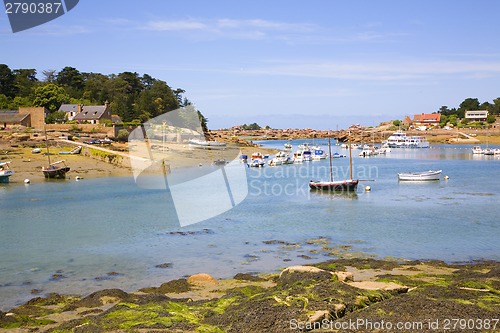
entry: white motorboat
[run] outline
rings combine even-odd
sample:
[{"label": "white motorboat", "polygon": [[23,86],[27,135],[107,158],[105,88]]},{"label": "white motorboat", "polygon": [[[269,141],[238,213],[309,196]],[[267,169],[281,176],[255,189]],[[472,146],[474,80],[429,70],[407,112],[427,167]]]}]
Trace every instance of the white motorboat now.
[{"label": "white motorboat", "polygon": [[300,149],[293,154],[293,162],[296,163],[303,163],[304,161],[303,155],[303,151]]},{"label": "white motorboat", "polygon": [[482,154],[484,153],[483,149],[479,146],[474,146],[472,149],[472,153],[475,154]]},{"label": "white motorboat", "polygon": [[303,158],[303,161],[312,161],[312,154],[310,150],[304,150],[302,154]]},{"label": "white motorboat", "polygon": [[323,159],[326,159],[327,155],[322,149],[315,149],[314,152],[313,156],[312,154],[312,159],[316,161]]},{"label": "white motorboat", "polygon": [[429,148],[430,146],[429,142],[427,140],[424,136],[407,136],[407,138],[405,142],[405,148]]},{"label": "white motorboat", "polygon": [[357,155],[363,157],[368,157],[373,156],[378,154],[378,153],[373,146],[365,145],[363,145],[361,152]]},{"label": "white motorboat", "polygon": [[391,148],[386,144],[382,145],[378,150],[379,155],[380,154],[384,154],[389,153],[391,152]]},{"label": "white motorboat", "polygon": [[271,166],[276,166],[286,164],[292,164],[293,162],[292,158],[286,153],[281,151],[279,152],[278,152],[274,158],[269,161],[268,165]]},{"label": "white motorboat", "polygon": [[10,161],[6,161],[8,162],[0,162],[0,183],[8,183],[9,181],[10,175],[11,177],[14,173],[14,171],[9,168]]},{"label": "white motorboat", "polygon": [[440,180],[442,170],[430,170],[428,171],[420,172],[398,173],[398,180],[403,181],[436,181]]},{"label": "white motorboat", "polygon": [[256,152],[251,155],[251,161],[249,165],[251,167],[263,167],[265,166],[264,157],[261,152]]},{"label": "white motorboat", "polygon": [[283,163],[282,159],[276,156],[277,157],[272,158],[268,163],[269,166],[278,166],[283,164]]},{"label": "white motorboat", "polygon": [[383,142],[391,148],[429,148],[430,144],[424,136],[407,136],[405,132],[401,130],[398,130],[391,135],[388,139]]}]

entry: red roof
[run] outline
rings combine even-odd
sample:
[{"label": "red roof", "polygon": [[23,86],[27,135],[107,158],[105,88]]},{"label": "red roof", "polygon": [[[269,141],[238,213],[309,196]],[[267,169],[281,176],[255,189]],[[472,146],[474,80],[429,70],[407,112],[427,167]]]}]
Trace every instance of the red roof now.
[{"label": "red roof", "polygon": [[421,113],[423,114],[415,114],[414,117],[413,121],[415,122],[422,123],[439,123],[441,119],[441,114],[439,113],[427,114]]}]

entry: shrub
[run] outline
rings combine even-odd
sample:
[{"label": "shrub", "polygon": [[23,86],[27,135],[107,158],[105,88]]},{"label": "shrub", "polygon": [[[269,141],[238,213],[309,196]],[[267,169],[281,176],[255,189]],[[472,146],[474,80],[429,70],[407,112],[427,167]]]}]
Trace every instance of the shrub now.
[{"label": "shrub", "polygon": [[123,142],[127,142],[128,140],[129,133],[126,129],[122,129],[118,131],[116,138],[119,141]]}]

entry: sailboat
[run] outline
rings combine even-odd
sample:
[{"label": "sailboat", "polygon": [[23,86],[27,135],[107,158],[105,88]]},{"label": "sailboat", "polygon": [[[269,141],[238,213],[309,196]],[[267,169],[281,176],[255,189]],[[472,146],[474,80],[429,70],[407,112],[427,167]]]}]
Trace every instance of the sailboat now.
[{"label": "sailboat", "polygon": [[312,180],[308,183],[311,190],[327,191],[334,192],[356,192],[359,180],[354,180],[352,176],[352,149],[350,143],[349,144],[350,171],[350,179],[346,180],[338,181],[333,181],[333,171],[332,160],[331,145],[330,138],[328,138],[328,142],[330,165],[330,177],[329,181],[314,181]]},{"label": "sailboat", "polygon": [[50,160],[50,156],[49,159],[49,163],[48,167],[42,167],[42,171],[46,179],[47,178],[55,178],[64,179],[66,175],[66,173],[70,171],[70,167],[66,165],[64,160],[59,161],[51,163]]},{"label": "sailboat", "polygon": [[42,167],[42,174],[43,172],[45,178],[53,178],[65,179],[66,177],[66,173],[70,171],[70,167],[66,165],[64,160],[59,161],[51,163],[49,147],[48,138],[44,127],[45,134],[48,162],[48,166],[46,167]]}]

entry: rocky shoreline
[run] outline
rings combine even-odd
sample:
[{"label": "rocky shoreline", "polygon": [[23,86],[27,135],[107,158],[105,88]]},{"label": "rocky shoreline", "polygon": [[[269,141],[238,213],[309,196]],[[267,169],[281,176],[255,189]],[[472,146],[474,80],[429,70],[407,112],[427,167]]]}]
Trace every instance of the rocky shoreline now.
[{"label": "rocky shoreline", "polygon": [[[45,297],[38,297],[5,313],[0,311],[0,331],[11,332],[299,332],[303,331],[320,332],[394,332],[398,331],[439,332],[460,332],[465,328],[468,332],[492,332],[500,330],[500,263],[491,261],[455,264],[449,264],[439,261],[398,261],[366,259],[337,259],[306,266],[287,267],[278,274],[238,274],[231,279],[216,279],[205,273],[167,282],[157,287],[146,288],[130,293],[117,289],[102,290],[85,296],[50,294]],[[415,325],[410,328],[396,329],[396,325]]]},{"label": "rocky shoreline", "polygon": [[[347,129],[331,131],[327,130],[303,129],[272,129],[246,130],[239,127],[234,127],[230,129],[218,130],[210,130],[209,136],[211,140],[216,140],[236,143],[245,146],[252,145],[251,140],[289,140],[304,139],[325,138],[330,137],[338,140],[344,142],[350,141],[354,143],[380,143],[398,129],[390,124],[382,124],[377,127],[366,127],[358,125],[353,125]],[[460,138],[456,131],[442,130],[436,130],[427,131],[416,131],[418,130],[407,131],[407,135],[424,135],[431,143],[481,143],[500,144],[500,129],[485,130],[469,129],[461,129],[462,132],[470,135],[477,136],[478,140],[471,141]]]}]

